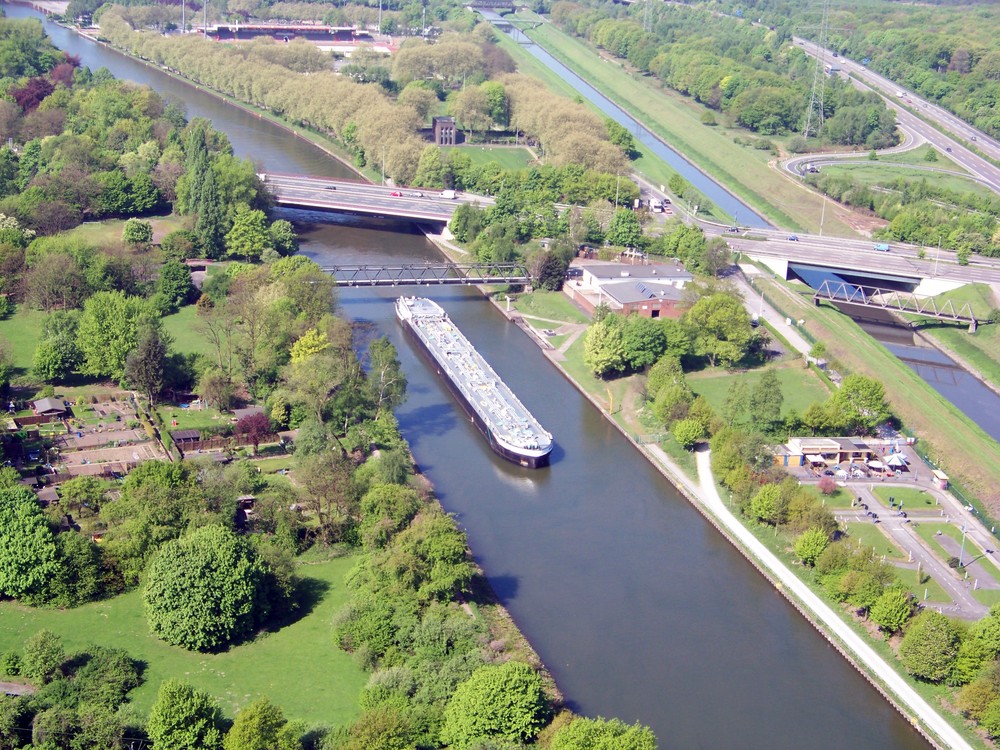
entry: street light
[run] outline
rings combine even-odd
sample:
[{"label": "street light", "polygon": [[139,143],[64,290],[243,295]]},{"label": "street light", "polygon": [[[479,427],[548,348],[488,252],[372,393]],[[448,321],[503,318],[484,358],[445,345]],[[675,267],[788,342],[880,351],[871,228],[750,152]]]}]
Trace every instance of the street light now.
[{"label": "street light", "polygon": [[962,532],[963,534],[959,560],[959,568],[963,567],[964,555],[964,549],[966,537],[966,527],[964,524],[962,527]]}]

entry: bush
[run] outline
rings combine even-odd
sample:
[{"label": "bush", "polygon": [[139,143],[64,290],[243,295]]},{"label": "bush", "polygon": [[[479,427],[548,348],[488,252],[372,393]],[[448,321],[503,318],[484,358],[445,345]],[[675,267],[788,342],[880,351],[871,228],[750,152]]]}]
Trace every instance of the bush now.
[{"label": "bush", "polygon": [[827,476],[822,476],[818,482],[817,487],[821,493],[828,496],[833,494],[837,491],[838,487],[833,477]]},{"label": "bush", "polygon": [[813,566],[818,558],[824,551],[829,543],[829,537],[822,529],[812,528],[805,531],[796,541],[794,547],[796,554],[803,563],[808,566]]},{"label": "bush", "polygon": [[21,674],[22,664],[21,657],[19,653],[15,651],[8,651],[0,654],[0,672],[8,676],[17,676]]},{"label": "bush", "polygon": [[32,679],[47,682],[56,675],[66,658],[60,637],[50,631],[42,629],[29,638],[24,645],[24,654],[22,662],[22,674]]},{"label": "bush", "polygon": [[942,682],[950,673],[958,653],[960,637],[957,625],[947,617],[937,612],[927,611],[920,615],[909,627],[900,645],[899,654],[905,668],[912,675],[929,682]]}]

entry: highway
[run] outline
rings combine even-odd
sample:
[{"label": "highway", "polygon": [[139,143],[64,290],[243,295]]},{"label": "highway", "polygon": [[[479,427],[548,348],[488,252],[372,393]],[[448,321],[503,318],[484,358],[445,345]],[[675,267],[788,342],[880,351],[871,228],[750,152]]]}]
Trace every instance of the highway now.
[{"label": "highway", "polygon": [[805,39],[794,38],[807,54],[841,66],[841,75],[850,79],[858,89],[874,90],[885,98],[889,107],[894,110],[901,128],[933,145],[991,189],[1000,194],[1000,168],[983,156],[1000,162],[1000,143],[939,107],[900,87],[891,81],[869,70],[865,66],[843,57],[834,57],[832,53]]},{"label": "highway", "polygon": [[366,183],[270,173],[259,175],[274,196],[278,205],[291,207],[325,209],[368,215],[447,223],[459,204],[465,203],[492,204],[492,199],[459,192],[455,198],[444,197],[441,192],[370,184]]}]

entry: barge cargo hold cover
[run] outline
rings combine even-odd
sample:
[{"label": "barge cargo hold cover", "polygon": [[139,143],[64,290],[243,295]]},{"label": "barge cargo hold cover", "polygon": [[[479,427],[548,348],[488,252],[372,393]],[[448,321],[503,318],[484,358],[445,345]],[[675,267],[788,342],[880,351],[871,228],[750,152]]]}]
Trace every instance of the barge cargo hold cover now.
[{"label": "barge cargo hold cover", "polygon": [[553,438],[530,413],[453,323],[441,307],[427,298],[401,297],[396,300],[396,313],[401,323],[414,337],[446,383],[498,455],[525,467],[536,468],[548,465]]}]

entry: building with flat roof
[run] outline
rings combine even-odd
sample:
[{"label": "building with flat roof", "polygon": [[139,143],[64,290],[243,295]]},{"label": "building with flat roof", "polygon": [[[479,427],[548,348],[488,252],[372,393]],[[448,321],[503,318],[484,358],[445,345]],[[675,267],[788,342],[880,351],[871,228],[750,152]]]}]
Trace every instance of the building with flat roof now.
[{"label": "building with flat roof", "polygon": [[694,278],[681,265],[674,263],[649,262],[643,259],[632,263],[588,262],[575,262],[571,267],[577,275],[566,282],[564,289],[571,298],[591,314],[598,305],[605,304],[613,311],[624,315],[635,314],[653,318],[666,317],[680,317],[684,286]]}]

